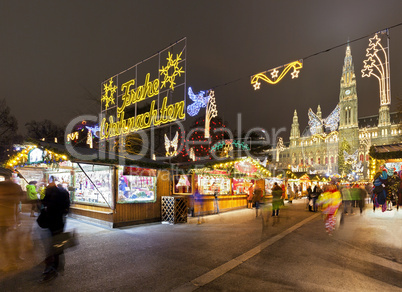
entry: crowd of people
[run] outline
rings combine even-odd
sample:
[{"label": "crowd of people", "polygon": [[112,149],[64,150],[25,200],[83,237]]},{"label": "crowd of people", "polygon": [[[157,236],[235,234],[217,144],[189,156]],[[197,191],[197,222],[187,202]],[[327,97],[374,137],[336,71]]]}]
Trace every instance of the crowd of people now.
[{"label": "crowd of people", "polygon": [[22,213],[21,215],[22,207],[28,205],[30,210],[30,216],[36,218],[39,225],[45,251],[45,257],[44,261],[45,265],[44,271],[40,277],[39,282],[47,282],[57,277],[58,273],[64,271],[64,259],[63,248],[55,250],[55,244],[58,236],[64,232],[65,223],[70,204],[70,199],[68,191],[58,184],[55,177],[50,176],[48,183],[32,181],[28,183],[25,192],[16,181],[19,177],[13,176],[0,183],[0,237],[1,241],[0,250],[0,269],[5,272],[17,270],[24,259],[24,255],[27,251],[26,245],[32,244],[31,232],[38,229],[33,228],[36,223],[34,220],[25,220],[23,224],[29,224],[29,226],[23,226]]}]

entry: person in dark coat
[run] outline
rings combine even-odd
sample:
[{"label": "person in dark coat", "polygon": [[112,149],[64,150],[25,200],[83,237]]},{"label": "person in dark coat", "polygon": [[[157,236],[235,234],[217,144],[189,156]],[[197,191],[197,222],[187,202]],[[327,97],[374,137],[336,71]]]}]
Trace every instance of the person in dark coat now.
[{"label": "person in dark coat", "polygon": [[[64,231],[65,221],[65,215],[68,213],[70,205],[69,194],[66,190],[57,186],[55,178],[52,175],[49,179],[49,184],[46,189],[44,198],[42,201],[43,206],[46,210],[47,213],[48,227],[52,238]],[[45,261],[46,265],[41,282],[46,282],[55,278],[58,274],[58,272],[64,272],[64,256],[63,252],[55,255],[49,247]]]},{"label": "person in dark coat", "polygon": [[279,210],[282,204],[282,188],[275,182],[273,187],[272,190],[272,216],[279,216]]}]

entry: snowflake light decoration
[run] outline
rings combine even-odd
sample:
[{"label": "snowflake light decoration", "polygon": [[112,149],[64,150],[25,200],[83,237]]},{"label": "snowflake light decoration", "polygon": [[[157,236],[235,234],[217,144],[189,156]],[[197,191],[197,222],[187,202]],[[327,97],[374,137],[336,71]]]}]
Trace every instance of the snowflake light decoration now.
[{"label": "snowflake light decoration", "polygon": [[113,85],[113,81],[111,78],[108,85],[107,83],[103,84],[104,88],[104,93],[101,99],[101,102],[105,102],[105,109],[108,109],[109,105],[109,103],[114,104],[115,104],[114,93],[115,93],[117,89],[117,85]]},{"label": "snowflake light decoration", "polygon": [[[179,67],[179,63],[182,59],[181,58],[182,53],[178,54],[176,54],[176,59],[173,59],[173,54],[169,53],[168,51],[167,65],[161,67],[163,68],[159,70],[161,75],[164,75],[164,79],[161,83],[161,88],[163,88],[168,84],[166,83],[170,83],[170,84],[169,88],[173,90],[176,83],[175,84],[175,79],[177,76],[181,76],[182,72],[184,74],[183,67]],[[170,74],[169,71],[173,73]]]}]

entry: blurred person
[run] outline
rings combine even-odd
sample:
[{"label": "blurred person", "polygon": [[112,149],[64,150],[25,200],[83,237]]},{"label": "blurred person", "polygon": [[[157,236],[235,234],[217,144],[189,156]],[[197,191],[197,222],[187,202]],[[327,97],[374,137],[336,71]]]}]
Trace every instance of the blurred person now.
[{"label": "blurred person", "polygon": [[309,211],[310,211],[311,213],[313,204],[312,197],[312,192],[313,192],[311,187],[312,186],[308,185],[307,190],[307,197],[308,201],[307,202]]},{"label": "blurred person", "polygon": [[202,219],[201,217],[203,205],[202,197],[199,191],[198,187],[198,183],[196,181],[194,187],[195,188],[194,197],[195,204],[195,208],[197,208],[198,225],[202,223]]},{"label": "blurred person", "polygon": [[352,196],[349,183],[341,189],[341,193],[343,206],[343,214],[347,215],[352,214],[352,215],[354,214],[352,200]]},{"label": "blurred person", "polygon": [[23,195],[21,187],[17,184],[10,180],[0,182],[0,249],[4,258],[2,261],[3,266],[1,270],[7,271],[16,269],[18,260],[23,260],[20,256],[21,250],[21,243],[19,240],[19,233],[17,229],[19,227],[18,212],[18,207]]},{"label": "blurred person", "polygon": [[282,188],[275,182],[273,187],[272,190],[272,216],[279,216],[279,210],[282,203]]},{"label": "blurred person", "polygon": [[248,189],[247,201],[248,203],[247,207],[251,209],[253,206],[253,201],[254,185],[252,184],[251,183]]},{"label": "blurred person", "polygon": [[219,214],[219,203],[218,199],[219,189],[216,183],[214,182],[212,186],[212,187],[214,194],[214,212],[217,214]]},{"label": "blurred person", "polygon": [[33,217],[35,217],[35,213],[37,213],[39,212],[38,199],[37,186],[37,182],[35,181],[30,181],[26,187],[26,191],[28,203],[31,205],[31,212],[30,216]]},{"label": "blurred person", "polygon": [[317,212],[317,200],[320,195],[322,192],[322,191],[319,185],[317,185],[319,184],[315,185],[313,191],[311,195],[312,197],[312,210],[313,212]]},{"label": "blurred person", "polygon": [[322,213],[324,216],[326,232],[331,236],[335,228],[336,224],[336,217],[338,213],[338,210],[342,202],[342,198],[341,194],[338,190],[335,185],[331,184],[331,185],[326,186],[323,193],[321,193],[318,199],[317,204],[321,207]]},{"label": "blurred person", "polygon": [[294,192],[293,194],[292,188],[290,184],[289,183],[287,187],[287,192],[289,204],[290,202],[291,204],[294,196]]},{"label": "blurred person", "polygon": [[[68,213],[70,205],[69,195],[67,191],[57,186],[55,177],[50,176],[48,185],[45,191],[45,196],[42,201],[43,207],[46,211],[47,217],[47,224],[50,235],[50,241],[54,240],[56,235],[63,233],[65,225],[65,215]],[[40,282],[46,282],[56,278],[59,272],[64,272],[65,261],[63,252],[58,253],[54,253],[51,246],[47,243],[46,257],[45,262],[46,266],[41,278]]]},{"label": "blurred person", "polygon": [[256,184],[254,187],[253,197],[253,201],[255,205],[256,213],[256,217],[258,217],[259,213],[260,206],[262,198],[263,193],[260,187]]},{"label": "blurred person", "polygon": [[284,206],[284,201],[286,197],[286,189],[284,184],[281,184],[282,194],[282,206]]},{"label": "blurred person", "polygon": [[364,213],[363,212],[363,211],[365,204],[365,200],[367,196],[367,192],[364,186],[365,185],[360,185],[362,186],[359,186],[360,191],[359,194],[359,204],[360,214]]}]

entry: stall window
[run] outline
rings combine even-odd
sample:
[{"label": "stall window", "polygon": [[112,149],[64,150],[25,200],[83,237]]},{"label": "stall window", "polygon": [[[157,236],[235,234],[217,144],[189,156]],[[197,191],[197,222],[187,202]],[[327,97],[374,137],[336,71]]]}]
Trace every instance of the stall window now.
[{"label": "stall window", "polygon": [[127,167],[119,166],[119,178],[118,195],[118,199],[117,203],[152,203],[156,201],[157,193],[156,194],[157,178],[157,174],[155,169],[151,169],[132,167]]},{"label": "stall window", "polygon": [[183,193],[187,193],[191,194],[192,192],[191,175],[187,175],[183,174],[181,175],[175,175],[174,178],[174,193],[176,194]]},{"label": "stall window", "polygon": [[230,178],[229,178],[222,176],[201,176],[201,175],[197,177],[198,183],[198,187],[201,194],[210,195],[212,195],[214,192],[213,184],[215,183],[217,186],[219,191],[219,195],[230,194],[231,188],[230,184],[231,184]]},{"label": "stall window", "polygon": [[75,163],[73,163],[73,167],[75,172],[74,179],[74,192],[72,193],[72,197],[74,202],[86,203],[91,203],[103,205],[111,205],[112,201],[112,183],[113,171],[111,166],[98,165],[88,164],[80,164],[81,168]]}]

